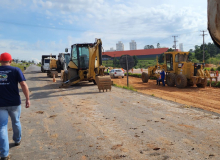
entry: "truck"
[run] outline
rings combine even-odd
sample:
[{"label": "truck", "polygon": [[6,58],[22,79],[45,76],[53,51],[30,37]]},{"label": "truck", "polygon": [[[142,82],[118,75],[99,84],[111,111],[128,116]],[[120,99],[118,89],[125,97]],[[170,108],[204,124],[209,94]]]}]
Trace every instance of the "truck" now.
[{"label": "truck", "polygon": [[45,72],[49,71],[50,60],[50,56],[51,57],[56,59],[56,55],[42,55],[41,64],[41,72],[45,73]]}]

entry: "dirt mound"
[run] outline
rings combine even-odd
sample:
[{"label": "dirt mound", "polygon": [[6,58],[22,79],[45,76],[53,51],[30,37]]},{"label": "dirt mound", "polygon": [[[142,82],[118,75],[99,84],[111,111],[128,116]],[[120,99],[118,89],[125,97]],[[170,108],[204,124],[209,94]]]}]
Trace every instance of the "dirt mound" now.
[{"label": "dirt mound", "polygon": [[210,64],[205,64],[205,67],[216,67],[216,65]]},{"label": "dirt mound", "polygon": [[[205,110],[211,111],[215,112],[220,113],[220,90],[219,88],[215,88],[205,87],[207,88],[188,87],[183,89],[179,89],[175,87],[171,87],[165,86],[164,88],[161,84],[160,86],[156,85],[156,81],[154,80],[149,80],[148,83],[143,83],[141,79],[142,78],[129,77],[129,84],[135,88],[139,92],[158,97],[164,99],[173,101],[190,106],[201,108]],[[127,84],[127,79],[125,78],[123,79],[112,79],[114,83],[119,85],[126,86]]]}]

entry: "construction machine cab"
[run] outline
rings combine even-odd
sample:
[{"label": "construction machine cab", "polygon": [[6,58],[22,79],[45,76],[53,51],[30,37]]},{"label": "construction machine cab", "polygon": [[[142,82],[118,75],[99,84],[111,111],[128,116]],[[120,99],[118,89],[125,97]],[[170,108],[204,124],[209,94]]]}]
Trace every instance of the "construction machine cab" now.
[{"label": "construction machine cab", "polygon": [[165,52],[165,62],[164,62],[166,65],[168,73],[169,71],[173,71],[175,74],[175,69],[179,68],[181,66],[185,63],[188,62],[188,58],[189,52]]},{"label": "construction machine cab", "polygon": [[76,65],[77,69],[85,70],[89,68],[89,47],[93,47],[94,44],[90,43],[86,43],[82,44],[75,44],[71,46],[71,61]]}]

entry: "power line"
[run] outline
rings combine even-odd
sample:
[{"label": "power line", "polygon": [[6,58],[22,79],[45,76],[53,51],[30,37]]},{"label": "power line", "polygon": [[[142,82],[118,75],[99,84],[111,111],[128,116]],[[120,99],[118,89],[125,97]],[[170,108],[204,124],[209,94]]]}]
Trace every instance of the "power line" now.
[{"label": "power line", "polygon": [[204,33],[200,36],[203,36],[203,63],[205,63],[205,59],[204,61],[205,57],[204,54],[205,56],[204,51],[204,37],[208,34],[203,34],[208,31],[203,31],[205,30],[202,31],[200,31]]}]

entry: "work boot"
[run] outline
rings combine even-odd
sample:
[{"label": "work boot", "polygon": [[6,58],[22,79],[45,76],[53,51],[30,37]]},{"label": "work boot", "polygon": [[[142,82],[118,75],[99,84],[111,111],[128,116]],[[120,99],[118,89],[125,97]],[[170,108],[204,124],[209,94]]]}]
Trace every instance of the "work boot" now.
[{"label": "work boot", "polygon": [[19,142],[15,142],[15,146],[19,146],[21,143],[21,139]]},{"label": "work boot", "polygon": [[10,160],[10,156],[9,155],[6,157],[1,157],[1,159],[0,160]]}]

